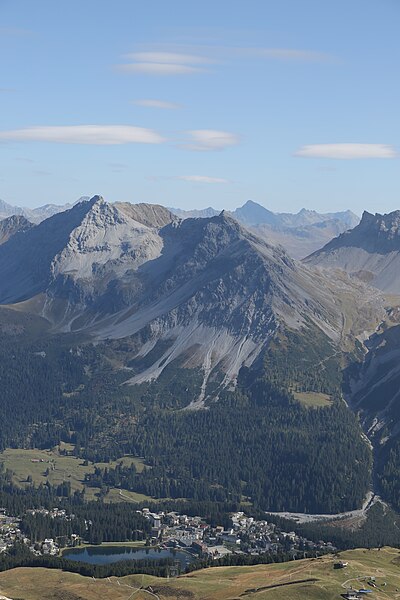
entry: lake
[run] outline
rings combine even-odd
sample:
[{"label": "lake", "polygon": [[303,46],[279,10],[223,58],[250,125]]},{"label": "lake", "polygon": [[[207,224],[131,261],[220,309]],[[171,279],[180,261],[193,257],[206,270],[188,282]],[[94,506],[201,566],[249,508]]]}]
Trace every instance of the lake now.
[{"label": "lake", "polygon": [[180,562],[181,568],[186,567],[193,559],[192,555],[181,550],[154,548],[138,548],[120,545],[122,546],[97,546],[82,548],[69,549],[63,553],[63,558],[80,562],[98,565],[102,565],[127,560],[152,560],[156,561],[169,558]]}]

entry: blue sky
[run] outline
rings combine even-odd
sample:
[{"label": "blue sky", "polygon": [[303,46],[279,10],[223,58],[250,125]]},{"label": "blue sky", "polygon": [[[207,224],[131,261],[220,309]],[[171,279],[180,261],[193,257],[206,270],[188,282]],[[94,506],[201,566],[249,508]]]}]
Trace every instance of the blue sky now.
[{"label": "blue sky", "polygon": [[184,208],[209,207],[232,209],[251,199],[275,211],[297,211],[304,206],[324,212],[349,208],[355,211],[385,212],[400,208],[399,160],[400,146],[400,76],[399,0],[218,0],[197,2],[190,0],[80,0],[0,0],[0,198],[10,203],[27,206],[75,201],[79,196],[100,193],[109,201],[151,202]]}]

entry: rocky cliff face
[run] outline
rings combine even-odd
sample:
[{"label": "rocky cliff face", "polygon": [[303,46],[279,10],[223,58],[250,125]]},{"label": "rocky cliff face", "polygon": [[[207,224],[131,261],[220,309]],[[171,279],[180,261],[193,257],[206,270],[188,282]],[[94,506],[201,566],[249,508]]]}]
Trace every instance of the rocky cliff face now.
[{"label": "rocky cliff face", "polygon": [[395,293],[400,293],[400,279],[398,275],[400,266],[400,211],[396,211],[384,215],[365,212],[359,225],[353,229],[344,233],[330,242],[320,250],[305,259],[306,264],[328,268],[340,268],[386,292]]}]

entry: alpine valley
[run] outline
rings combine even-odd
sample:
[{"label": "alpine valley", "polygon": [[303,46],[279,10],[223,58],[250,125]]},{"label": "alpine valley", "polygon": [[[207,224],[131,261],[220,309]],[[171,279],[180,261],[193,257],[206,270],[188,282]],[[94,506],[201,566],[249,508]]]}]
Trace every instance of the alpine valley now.
[{"label": "alpine valley", "polygon": [[[400,482],[400,310],[398,304],[400,277],[396,266],[400,253],[399,213],[375,216],[365,213],[360,223],[350,212],[320,215],[312,211],[277,215],[252,202],[233,212],[187,215],[158,205],[109,203],[95,196],[32,222],[22,209],[0,221],[0,450],[69,447],[72,455],[85,463],[109,463],[85,475],[84,496],[90,487],[101,500],[110,500],[114,489],[153,500],[249,506],[258,511],[333,514],[359,510],[369,497],[368,509],[380,502],[383,513],[399,508]],[[303,237],[306,241],[297,256],[318,250],[301,262],[291,257],[284,248],[285,240]],[[328,243],[320,250],[309,244],[313,230],[321,244]],[[142,465],[114,463],[128,455]],[[11,484],[3,473],[3,491]]]}]

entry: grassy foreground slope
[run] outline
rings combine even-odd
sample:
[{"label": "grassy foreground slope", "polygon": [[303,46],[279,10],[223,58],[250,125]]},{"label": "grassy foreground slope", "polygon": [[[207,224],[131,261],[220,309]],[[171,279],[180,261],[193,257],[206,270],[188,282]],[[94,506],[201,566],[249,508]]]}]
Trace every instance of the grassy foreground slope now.
[{"label": "grassy foreground slope", "polygon": [[[259,600],[337,600],[349,587],[373,589],[373,597],[377,600],[400,598],[400,551],[392,548],[384,548],[380,550],[354,550],[341,553],[340,559],[350,562],[347,569],[336,570],[332,567],[338,559],[330,555],[319,559],[309,559],[280,564],[245,567],[220,567],[203,570],[169,580],[148,576],[134,575],[119,579],[114,578],[95,580],[75,574],[39,568],[19,568],[0,574],[0,593],[14,600],[96,600],[103,597],[112,600],[143,600],[153,598],[161,600],[183,599],[192,600],[237,600],[241,598]],[[369,577],[375,577],[375,589],[368,584]]]}]

